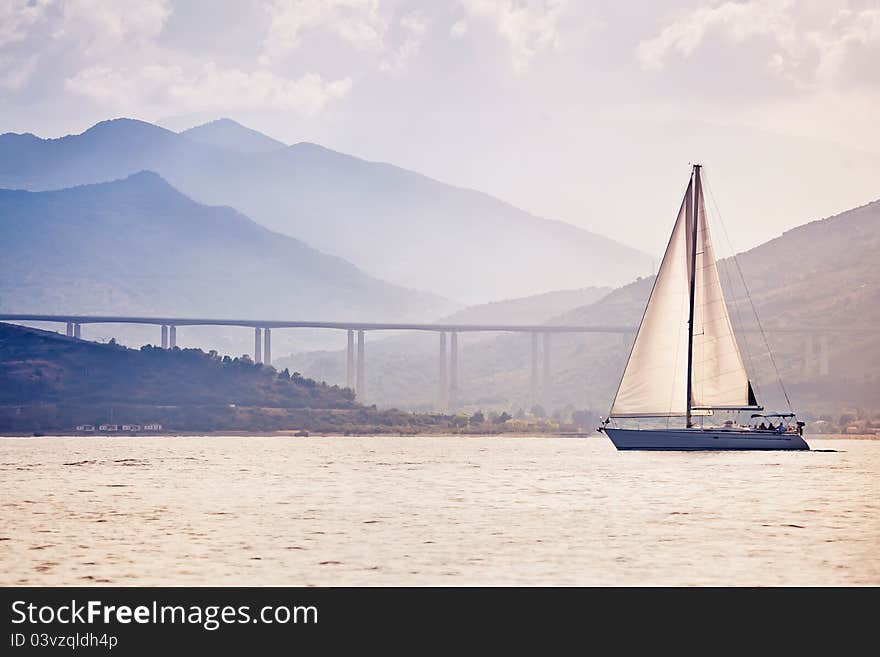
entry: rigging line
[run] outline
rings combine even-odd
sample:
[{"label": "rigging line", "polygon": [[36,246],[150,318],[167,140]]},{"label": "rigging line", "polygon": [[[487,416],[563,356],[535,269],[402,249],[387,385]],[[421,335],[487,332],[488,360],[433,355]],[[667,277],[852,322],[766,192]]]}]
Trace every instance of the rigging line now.
[{"label": "rigging line", "polygon": [[[628,369],[630,359],[634,351],[644,321],[647,314],[648,308],[659,278],[659,275],[666,257],[666,252],[668,251],[674,235],[674,227],[673,232],[669,239],[662,259],[656,275],[652,284],[651,290],[634,339],[633,340],[623,371],[613,398],[611,407],[609,410],[608,419],[613,418],[612,413],[617,396],[619,393]],[[690,177],[685,192],[686,194],[691,190],[692,180]],[[685,205],[684,198],[679,211],[679,216]]]},{"label": "rigging line", "polygon": [[[764,343],[772,364],[781,389],[790,408],[791,404],[774,359],[768,342],[753,302],[733,246],[722,217],[712,189],[707,182],[710,197],[724,235],[731,253],[731,257],[737,269],[747,297],[759,328],[762,334]],[[737,319],[743,332],[743,342],[751,371],[755,372],[754,362],[748,341],[748,337],[744,330],[744,324],[737,299],[734,293],[734,309]],[[734,292],[732,278],[726,263],[724,269],[731,291]],[[759,397],[763,396],[756,379],[754,386]]]},{"label": "rigging line", "polygon": [[785,398],[789,411],[792,411],[791,401],[781,377],[777,364],[762,324],[759,317],[747,284],[735,253],[720,212],[714,198],[711,188],[709,188],[710,196],[714,206],[724,233],[732,252],[732,258],[738,272],[757,323],[775,373],[778,382]]},{"label": "rigging line", "polygon": [[[745,327],[739,307],[739,303],[737,299],[736,291],[733,286],[733,280],[730,275],[730,271],[726,265],[724,265],[724,275],[727,280],[731,295],[733,296],[733,307],[743,338],[743,345],[746,351],[746,357],[749,362],[749,368],[753,373],[755,370],[755,365],[752,356],[752,351],[749,347],[749,342],[748,337],[745,332]],[[715,194],[713,193],[707,176],[706,183],[706,189],[709,190],[709,197],[715,210],[717,216],[729,248],[735,263],[736,261],[736,252],[733,247],[730,237],[727,233],[727,229],[721,217],[721,210],[718,209],[718,203],[715,202]],[[761,391],[759,387],[757,396],[761,396]],[[758,388],[757,381],[754,388]],[[745,287],[745,280],[742,285]],[[732,331],[734,327],[730,327]]]},{"label": "rigging line", "polygon": [[[745,326],[742,318],[736,293],[733,284],[728,265],[723,266],[724,273],[730,289],[735,313],[743,339],[743,343],[749,363],[750,371],[755,372],[754,363],[748,341],[748,337],[744,330]],[[722,228],[723,233],[731,252],[732,258],[736,262],[736,254],[728,234],[712,190],[707,177],[706,183],[706,187],[709,192],[710,199],[717,215]],[[756,381],[754,388],[758,388],[757,392],[760,397],[761,393]],[[744,287],[748,295],[748,290],[743,279]]]}]

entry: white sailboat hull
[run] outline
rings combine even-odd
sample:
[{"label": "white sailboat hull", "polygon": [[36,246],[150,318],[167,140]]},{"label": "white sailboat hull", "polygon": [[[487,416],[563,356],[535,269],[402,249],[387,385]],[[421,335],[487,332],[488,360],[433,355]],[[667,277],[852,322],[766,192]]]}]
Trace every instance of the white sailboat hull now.
[{"label": "white sailboat hull", "polygon": [[716,429],[640,430],[605,427],[604,431],[618,450],[692,451],[741,450],[810,450],[809,446],[801,436],[795,433],[780,433],[759,431]]}]

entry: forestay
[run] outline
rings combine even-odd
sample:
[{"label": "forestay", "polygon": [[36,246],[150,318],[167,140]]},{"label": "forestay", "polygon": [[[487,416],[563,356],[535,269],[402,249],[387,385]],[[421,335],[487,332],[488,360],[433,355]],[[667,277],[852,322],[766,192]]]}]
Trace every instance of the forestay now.
[{"label": "forestay", "polygon": [[687,393],[690,293],[690,262],[694,236],[693,221],[697,220],[694,283],[694,306],[693,349],[691,369],[692,394],[690,406],[694,414],[720,408],[748,408],[756,405],[733,331],[722,292],[707,222],[699,175],[695,172],[688,186],[611,410],[611,417],[683,416],[688,414],[688,397]]}]

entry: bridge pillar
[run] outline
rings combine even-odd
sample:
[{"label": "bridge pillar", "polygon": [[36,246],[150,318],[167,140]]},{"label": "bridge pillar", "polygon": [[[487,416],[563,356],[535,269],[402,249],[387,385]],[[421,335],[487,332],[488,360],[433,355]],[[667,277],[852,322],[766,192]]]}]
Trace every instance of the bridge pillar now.
[{"label": "bridge pillar", "polygon": [[347,332],[346,370],[346,387],[350,389],[354,389],[354,331],[350,329]]},{"label": "bridge pillar", "polygon": [[66,325],[66,336],[69,337],[73,337],[73,323],[71,322],[67,322]]},{"label": "bridge pillar", "polygon": [[546,405],[549,400],[550,376],[550,332],[543,332],[543,361],[541,389],[541,402]]},{"label": "bridge pillar", "polygon": [[437,403],[437,409],[441,412],[447,411],[449,400],[448,395],[447,356],[446,342],[447,337],[446,333],[441,331],[439,334],[438,374]]},{"label": "bridge pillar", "polygon": [[452,331],[450,335],[450,357],[449,380],[449,396],[448,403],[449,411],[453,413],[456,412],[458,405],[458,331]]},{"label": "bridge pillar", "polygon": [[254,358],[254,363],[258,364],[262,363],[261,327],[255,327]]},{"label": "bridge pillar", "polygon": [[803,374],[809,374],[815,369],[815,354],[813,337],[810,333],[805,335],[804,349],[803,368]]},{"label": "bridge pillar", "polygon": [[536,404],[538,400],[538,335],[535,331],[530,334],[531,342],[531,353],[530,366],[531,364],[530,377],[529,403]]},{"label": "bridge pillar", "polygon": [[168,326],[163,324],[161,327],[161,349],[168,349]]},{"label": "bridge pillar", "polygon": [[356,393],[362,403],[364,403],[365,395],[365,332],[359,329],[358,334],[357,369],[356,376]]},{"label": "bridge pillar", "polygon": [[77,339],[81,339],[81,324],[79,323],[75,323],[74,326],[74,337]]},{"label": "bridge pillar", "polygon": [[268,327],[264,329],[264,346],[263,361],[266,366],[271,366],[272,362],[271,349],[271,331]]},{"label": "bridge pillar", "polygon": [[829,335],[825,333],[820,336],[820,356],[819,361],[820,375],[827,376],[829,373]]},{"label": "bridge pillar", "polygon": [[169,347],[172,349],[177,346],[176,335],[176,325],[169,325]]}]

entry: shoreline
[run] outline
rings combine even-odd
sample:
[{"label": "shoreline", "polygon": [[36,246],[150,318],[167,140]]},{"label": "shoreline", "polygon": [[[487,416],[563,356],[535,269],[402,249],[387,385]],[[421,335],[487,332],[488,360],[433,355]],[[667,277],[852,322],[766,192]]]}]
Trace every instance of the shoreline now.
[{"label": "shoreline", "polygon": [[[477,438],[500,437],[557,438],[579,438],[602,437],[600,433],[595,431],[571,432],[529,432],[521,431],[477,432],[433,431],[409,432],[325,432],[294,430],[278,430],[274,431],[185,431],[131,432],[96,432],[92,433],[74,432],[57,432],[53,431],[32,433],[14,432],[0,432],[0,438],[97,438],[108,437],[133,439],[156,437],[172,438],[177,437],[272,437],[285,438],[390,437],[473,437]],[[880,440],[880,434],[808,434],[803,437],[807,440]]]}]

